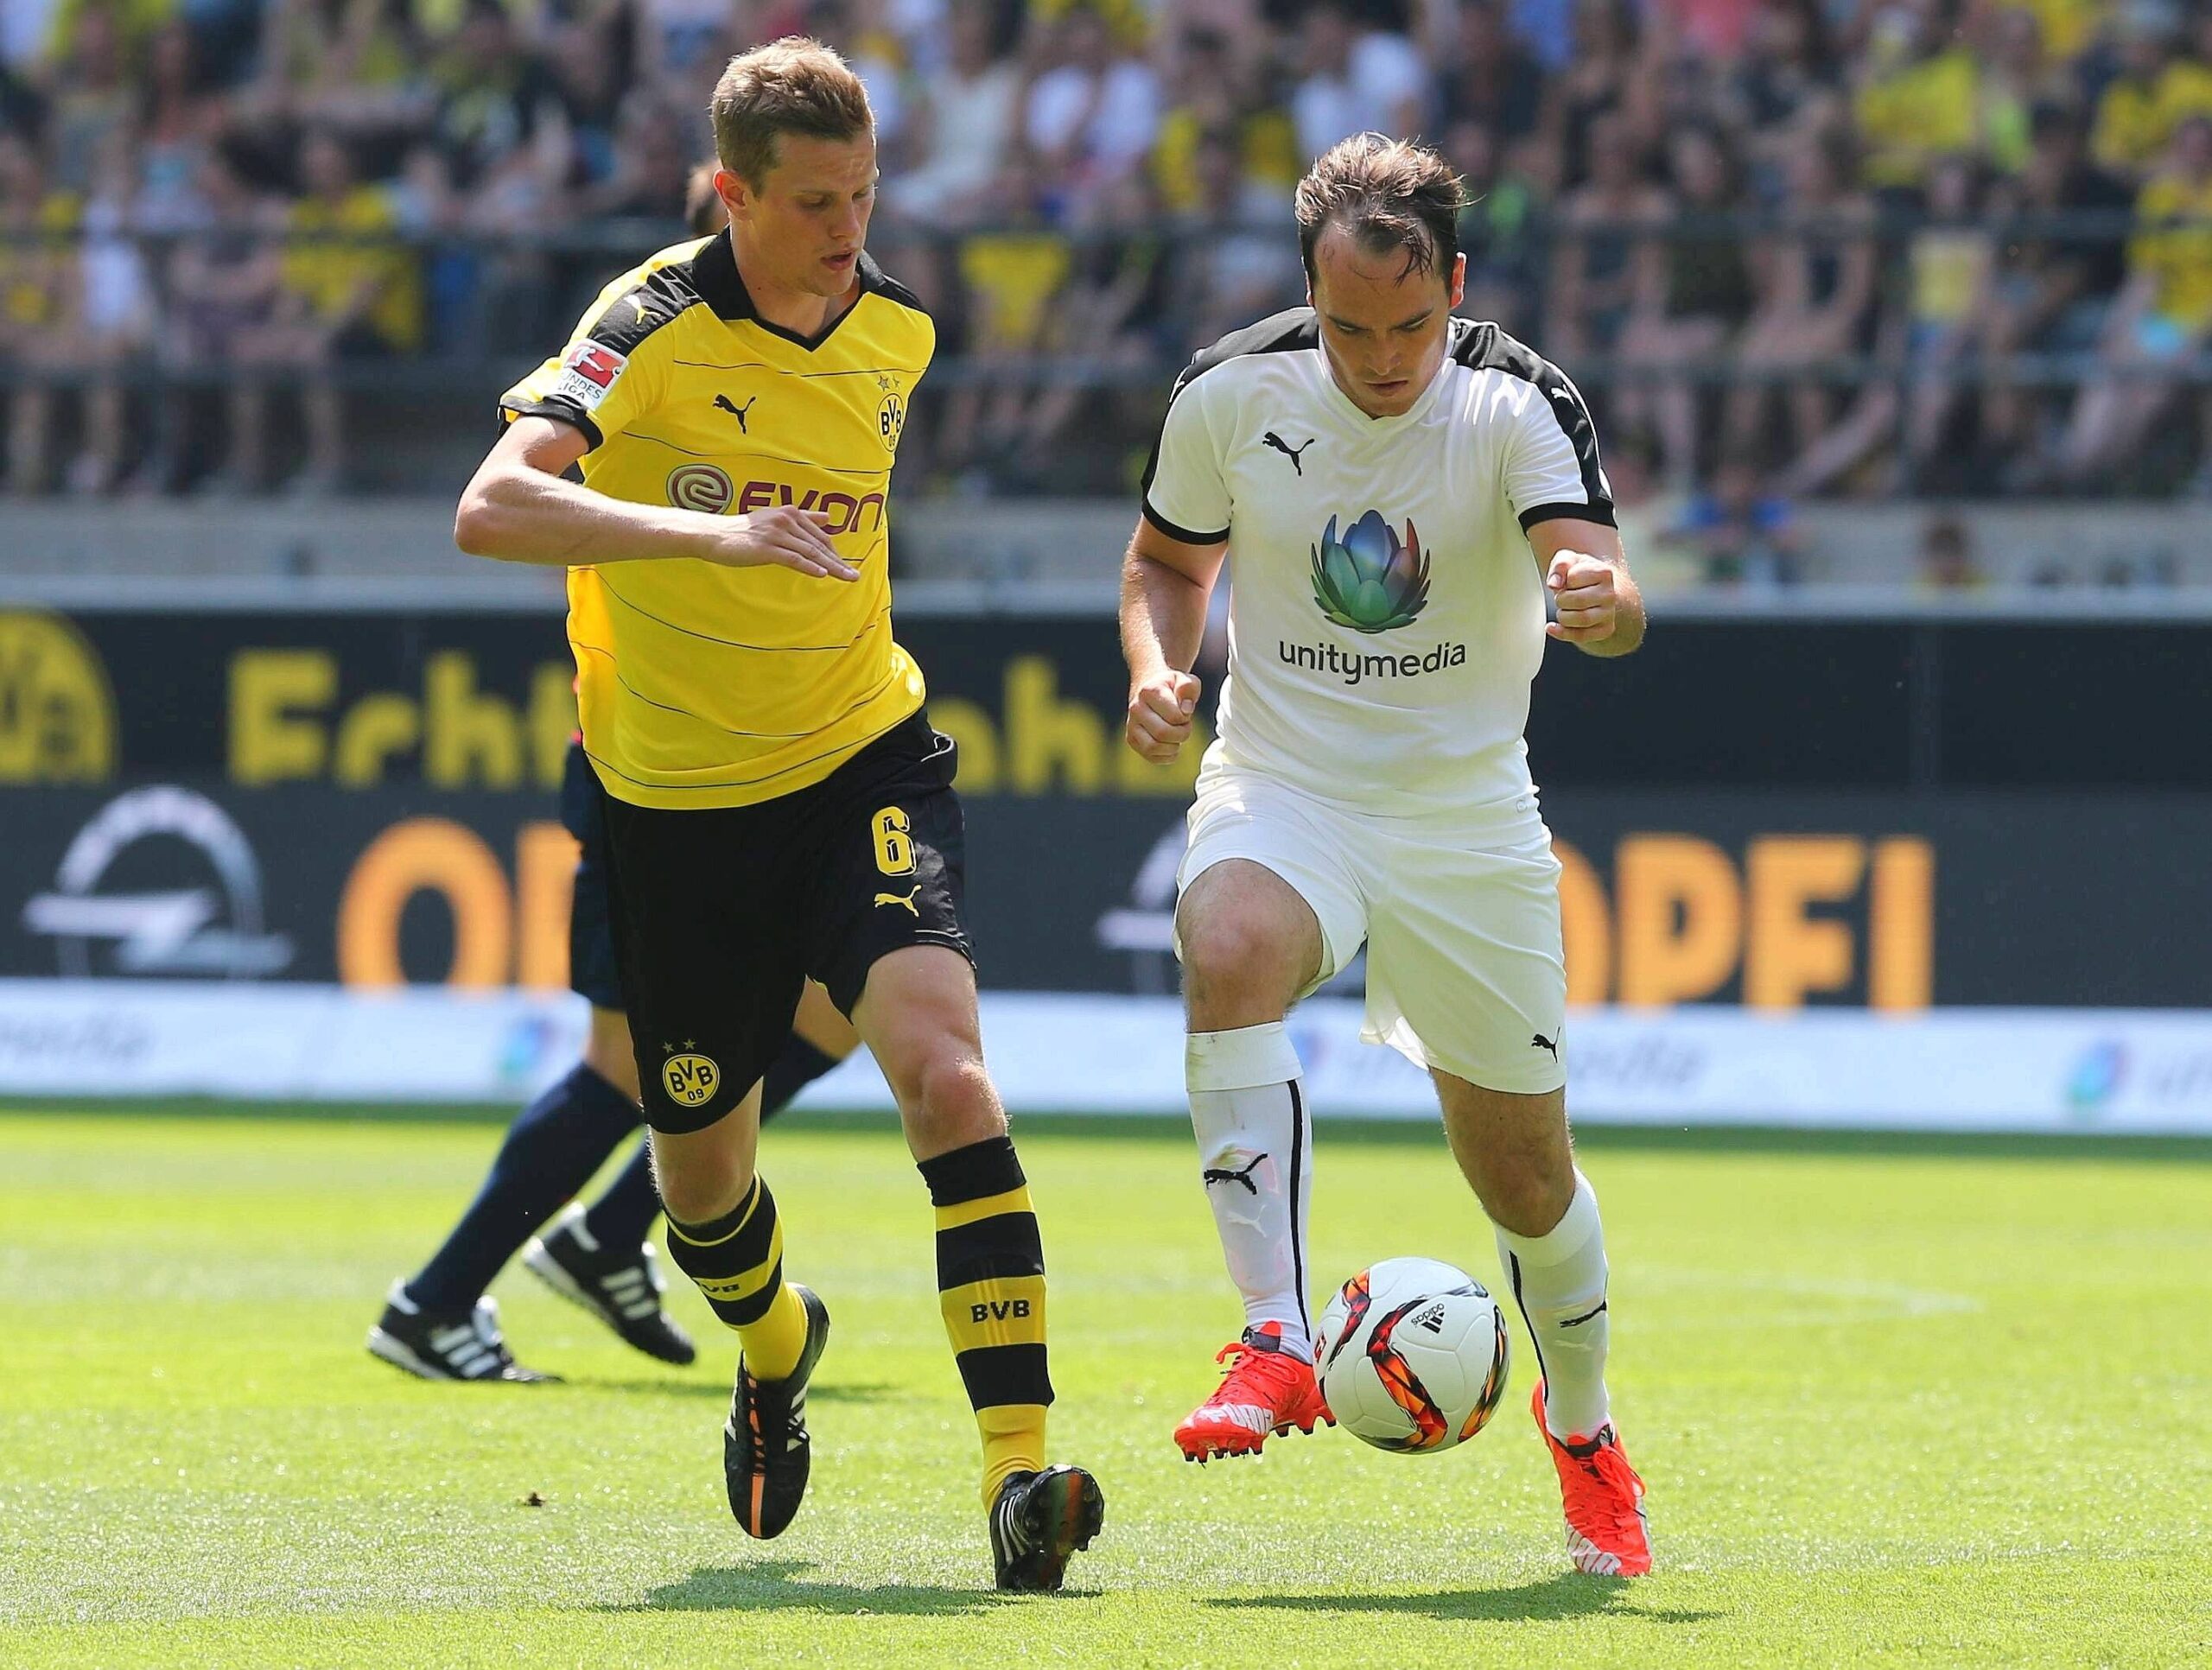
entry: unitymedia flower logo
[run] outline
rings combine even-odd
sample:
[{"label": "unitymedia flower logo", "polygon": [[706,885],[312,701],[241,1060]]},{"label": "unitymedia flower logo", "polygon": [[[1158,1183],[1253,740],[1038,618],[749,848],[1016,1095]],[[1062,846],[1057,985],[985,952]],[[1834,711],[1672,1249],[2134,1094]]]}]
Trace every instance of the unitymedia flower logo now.
[{"label": "unitymedia flower logo", "polygon": [[1337,518],[1332,516],[1311,557],[1314,600],[1330,622],[1369,635],[1407,625],[1421,613],[1427,600],[1429,565],[1409,518],[1403,543],[1378,511],[1370,509],[1338,538]]}]

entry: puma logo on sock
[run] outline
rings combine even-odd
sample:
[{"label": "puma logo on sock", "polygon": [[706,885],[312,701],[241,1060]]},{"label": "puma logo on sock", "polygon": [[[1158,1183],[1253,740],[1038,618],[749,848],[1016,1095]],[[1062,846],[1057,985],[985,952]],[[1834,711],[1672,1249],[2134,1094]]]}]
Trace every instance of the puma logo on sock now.
[{"label": "puma logo on sock", "polygon": [[1249,1174],[1269,1156],[1262,1153],[1256,1156],[1242,1170],[1232,1170],[1206,1167],[1202,1173],[1204,1185],[1210,1187],[1217,1183],[1235,1183],[1242,1185],[1255,1197],[1259,1191]]}]

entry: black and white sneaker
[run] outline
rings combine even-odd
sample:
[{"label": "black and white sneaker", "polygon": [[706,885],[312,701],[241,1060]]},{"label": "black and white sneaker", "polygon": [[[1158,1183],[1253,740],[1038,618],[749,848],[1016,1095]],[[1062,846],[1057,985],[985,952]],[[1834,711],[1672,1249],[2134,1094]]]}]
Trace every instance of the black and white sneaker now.
[{"label": "black and white sneaker", "polygon": [[664,1284],[653,1248],[645,1244],[632,1249],[607,1249],[589,1234],[584,1207],[572,1203],[540,1237],[531,1240],[523,1255],[524,1265],[557,1292],[596,1316],[631,1346],[661,1362],[689,1366],[697,1356],[694,1342],[664,1310]]},{"label": "black and white sneaker", "polygon": [[518,1365],[508,1349],[499,1329],[496,1301],[480,1297],[471,1311],[433,1312],[423,1309],[409,1296],[404,1279],[394,1281],[379,1323],[368,1332],[366,1345],[372,1354],[403,1370],[429,1380],[555,1382],[560,1377]]},{"label": "black and white sneaker", "polygon": [[810,1438],[804,1423],[807,1384],[826,1343],[830,1320],[825,1305],[810,1288],[791,1282],[808,1318],[806,1338],[799,1362],[791,1375],[772,1382],[755,1380],[741,1357],[729,1419],[725,1426],[725,1476],[729,1505],[741,1527],[755,1539],[772,1539],[788,1527],[803,1502],[810,1469]]},{"label": "black and white sneaker", "polygon": [[1039,1473],[1014,1473],[1003,1483],[988,1519],[998,1590],[1057,1592],[1062,1586],[1067,1559],[1072,1553],[1088,1549],[1103,1524],[1103,1495],[1094,1477],[1079,1467],[1059,1464]]}]

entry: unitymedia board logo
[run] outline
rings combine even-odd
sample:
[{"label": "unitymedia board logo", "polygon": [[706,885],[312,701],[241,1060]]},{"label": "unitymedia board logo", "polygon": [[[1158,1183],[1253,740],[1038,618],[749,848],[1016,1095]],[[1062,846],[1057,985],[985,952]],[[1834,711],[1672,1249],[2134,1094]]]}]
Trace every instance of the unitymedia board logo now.
[{"label": "unitymedia board logo", "polygon": [[27,900],[21,920],[30,932],[54,938],[62,975],[193,975],[250,978],[276,975],[290,963],[294,949],[286,937],[264,933],[260,868],[251,843],[226,812],[207,797],[179,786],[160,785],[135,789],[110,802],[77,834],[64,854],[51,886]]},{"label": "unitymedia board logo", "polygon": [[[1378,511],[1370,508],[1338,534],[1338,518],[1332,515],[1311,554],[1311,579],[1314,604],[1331,624],[1370,637],[1412,625],[1426,607],[1429,598],[1430,563],[1410,517],[1402,538]],[[1415,676],[1465,664],[1467,647],[1462,643],[1438,644],[1424,653],[1372,653],[1326,643],[1300,645],[1278,640],[1278,657],[1287,665],[1337,675],[1349,687],[1373,679]]]}]

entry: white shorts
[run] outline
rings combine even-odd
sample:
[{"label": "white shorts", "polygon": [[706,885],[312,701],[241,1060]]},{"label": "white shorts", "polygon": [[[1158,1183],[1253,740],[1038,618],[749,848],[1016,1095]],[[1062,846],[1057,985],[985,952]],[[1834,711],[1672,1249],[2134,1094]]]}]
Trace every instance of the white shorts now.
[{"label": "white shorts", "polygon": [[1368,952],[1363,1040],[1395,1047],[1412,1061],[1502,1093],[1540,1094],[1564,1085],[1566,987],[1556,859],[1532,795],[1507,805],[1414,818],[1365,815],[1318,800],[1267,778],[1229,768],[1205,772],[1191,810],[1179,887],[1225,860],[1247,859],[1280,876],[1309,904],[1319,924],[1324,951],[1317,986],[1343,968],[1365,943]]}]

